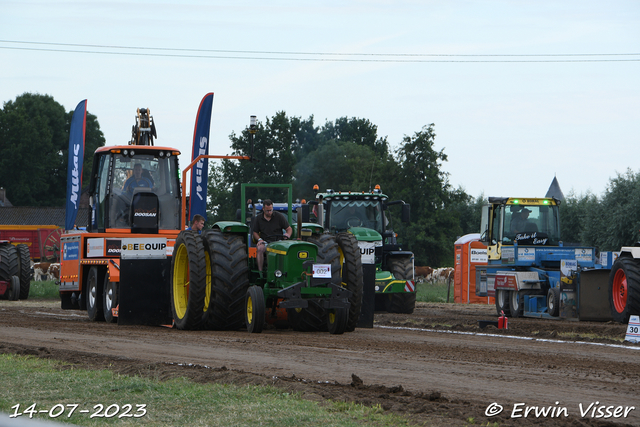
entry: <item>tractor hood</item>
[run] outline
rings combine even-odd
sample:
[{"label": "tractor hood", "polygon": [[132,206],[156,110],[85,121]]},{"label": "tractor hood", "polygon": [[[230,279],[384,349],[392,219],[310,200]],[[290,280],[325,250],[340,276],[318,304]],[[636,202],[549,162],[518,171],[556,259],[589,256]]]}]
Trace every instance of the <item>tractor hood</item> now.
[{"label": "tractor hood", "polygon": [[268,253],[272,253],[280,255],[294,255],[296,259],[305,260],[312,258],[315,260],[317,256],[317,246],[309,242],[296,240],[283,240],[274,242],[268,244],[267,251]]},{"label": "tractor hood", "polygon": [[382,241],[382,235],[376,231],[372,229],[361,227],[352,227],[347,231],[354,235],[358,241],[373,242],[378,241]]}]

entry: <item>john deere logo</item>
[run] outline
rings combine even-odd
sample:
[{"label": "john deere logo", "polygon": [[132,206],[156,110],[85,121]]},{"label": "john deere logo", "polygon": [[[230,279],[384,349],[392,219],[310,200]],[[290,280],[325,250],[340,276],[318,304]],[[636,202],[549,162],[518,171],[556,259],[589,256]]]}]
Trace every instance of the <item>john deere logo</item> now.
[{"label": "john deere logo", "polygon": [[309,257],[309,253],[306,251],[299,251],[297,255],[298,259],[307,259]]}]

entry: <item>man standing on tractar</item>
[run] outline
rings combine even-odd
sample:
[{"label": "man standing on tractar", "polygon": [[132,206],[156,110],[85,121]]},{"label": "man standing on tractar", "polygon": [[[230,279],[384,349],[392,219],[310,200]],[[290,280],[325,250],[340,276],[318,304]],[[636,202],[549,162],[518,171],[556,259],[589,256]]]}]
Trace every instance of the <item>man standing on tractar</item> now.
[{"label": "man standing on tractar", "polygon": [[292,234],[292,229],[284,215],[273,210],[273,203],[270,199],[266,199],[263,203],[263,207],[262,214],[256,216],[253,226],[253,237],[257,242],[257,264],[261,275],[262,273],[267,241],[275,240],[276,236],[283,235],[281,231],[286,230],[284,235],[288,239]]}]

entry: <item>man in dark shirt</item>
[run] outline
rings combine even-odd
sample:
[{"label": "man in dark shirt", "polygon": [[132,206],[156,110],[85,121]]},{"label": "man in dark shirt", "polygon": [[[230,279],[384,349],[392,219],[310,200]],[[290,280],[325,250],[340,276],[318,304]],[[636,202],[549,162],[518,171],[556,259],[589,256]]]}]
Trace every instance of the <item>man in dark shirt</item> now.
[{"label": "man in dark shirt", "polygon": [[266,249],[267,239],[282,235],[282,230],[286,230],[284,235],[288,239],[292,234],[292,229],[284,215],[273,210],[273,202],[268,199],[263,202],[263,209],[262,214],[256,216],[253,226],[253,237],[257,242],[257,260],[259,272],[262,272],[264,261],[264,256]]},{"label": "man in dark shirt", "polygon": [[152,188],[153,186],[152,182],[147,178],[142,176],[142,172],[143,172],[141,163],[135,163],[133,171],[133,175],[126,180],[123,191],[130,193],[133,193],[134,189],[138,187],[143,187]]}]

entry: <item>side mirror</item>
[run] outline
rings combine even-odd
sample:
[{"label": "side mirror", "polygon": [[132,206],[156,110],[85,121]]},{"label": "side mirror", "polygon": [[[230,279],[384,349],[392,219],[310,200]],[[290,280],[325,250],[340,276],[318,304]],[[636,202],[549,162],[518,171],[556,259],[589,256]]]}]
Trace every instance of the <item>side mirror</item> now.
[{"label": "side mirror", "polygon": [[408,204],[403,204],[402,206],[401,217],[401,221],[404,223],[409,223],[410,221],[410,205]]}]

